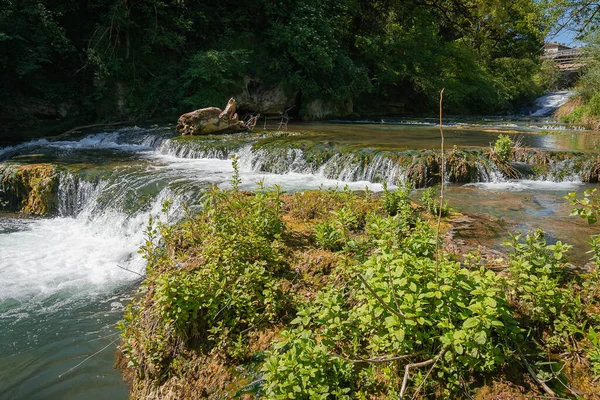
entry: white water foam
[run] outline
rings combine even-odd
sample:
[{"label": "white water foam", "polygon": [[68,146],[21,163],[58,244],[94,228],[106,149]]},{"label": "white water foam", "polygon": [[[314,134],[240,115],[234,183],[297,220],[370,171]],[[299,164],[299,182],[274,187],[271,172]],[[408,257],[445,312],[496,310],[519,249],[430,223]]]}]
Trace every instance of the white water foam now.
[{"label": "white water foam", "polygon": [[541,191],[573,191],[581,188],[584,184],[579,181],[567,182],[558,182],[546,180],[508,180],[503,182],[492,182],[472,183],[464,186],[473,186],[484,190],[502,192]]},{"label": "white water foam", "polygon": [[538,109],[530,115],[533,117],[543,117],[551,115],[558,108],[566,103],[573,94],[573,91],[556,91],[554,92],[550,92],[541,97],[537,99],[535,103]]}]

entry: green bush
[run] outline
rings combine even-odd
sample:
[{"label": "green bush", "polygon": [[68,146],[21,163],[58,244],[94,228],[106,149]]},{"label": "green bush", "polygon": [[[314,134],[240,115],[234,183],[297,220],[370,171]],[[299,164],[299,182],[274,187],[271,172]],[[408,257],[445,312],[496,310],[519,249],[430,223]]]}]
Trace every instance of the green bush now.
[{"label": "green bush", "polygon": [[[283,262],[283,247],[279,241],[284,226],[281,216],[281,192],[279,188],[267,189],[261,183],[253,196],[239,191],[240,180],[237,160],[234,160],[234,171],[231,190],[224,191],[214,186],[206,192],[202,211],[176,227],[155,226],[151,218],[146,233],[148,237],[141,251],[148,262],[148,277],[141,291],[150,285],[154,288],[145,297],[130,303],[119,326],[126,339],[120,350],[130,366],[154,379],[161,379],[170,373],[170,361],[188,347],[208,353],[216,351],[224,357],[233,359],[246,356],[247,335],[243,333],[268,325],[286,312],[287,299],[280,289],[280,275]],[[139,309],[152,310],[141,315]]]},{"label": "green bush", "polygon": [[[439,197],[435,188],[431,187],[424,190],[422,194],[420,199],[422,204],[425,209],[433,215],[436,216],[440,214],[440,202]],[[441,213],[442,217],[447,216],[450,210],[449,209],[448,202],[444,200],[444,203],[441,209]]]},{"label": "green bush", "polygon": [[556,318],[560,312],[566,300],[563,296],[563,292],[560,288],[562,280],[565,274],[566,254],[572,246],[563,244],[559,241],[553,245],[547,245],[543,230],[539,229],[529,234],[521,242],[522,234],[511,235],[510,240],[504,244],[511,247],[509,262],[509,269],[512,279],[509,284],[508,290],[512,298],[518,301],[522,308],[522,312],[534,321],[547,323]]},{"label": "green bush", "polygon": [[513,142],[509,136],[500,134],[494,145],[494,153],[498,158],[501,162],[509,162],[513,152],[514,145]]},{"label": "green bush", "polygon": [[594,94],[587,104],[587,114],[591,116],[598,117],[600,117],[600,92]]},{"label": "green bush", "polygon": [[396,215],[401,208],[407,204],[410,204],[410,199],[411,187],[409,183],[398,187],[396,190],[392,191],[388,190],[387,182],[383,182],[383,206],[385,211],[391,216]]},{"label": "green bush", "polygon": [[315,242],[320,248],[329,250],[334,251],[339,251],[343,249],[344,245],[344,235],[343,230],[331,222],[321,222],[316,224],[314,228]]},{"label": "green bush", "polygon": [[[461,380],[467,379],[475,372],[487,372],[497,370],[512,356],[515,342],[519,340],[520,331],[515,320],[510,316],[508,303],[501,289],[501,278],[489,270],[468,271],[455,262],[441,260],[436,281],[436,262],[425,253],[412,254],[400,248],[384,249],[356,268],[346,288],[332,285],[298,311],[297,317],[269,356],[263,368],[267,395],[277,393],[278,398],[309,398],[301,382],[326,382],[326,392],[319,392],[322,398],[330,396],[337,390],[352,398],[363,398],[372,395],[398,396],[403,369],[402,364],[436,358],[435,371],[425,385],[440,387],[448,394],[459,390]],[[428,242],[412,247],[424,249],[432,238],[433,232],[426,236],[409,235],[407,240]],[[404,361],[372,364],[360,360],[383,360],[406,357]],[[309,355],[319,353],[308,363]]]}]

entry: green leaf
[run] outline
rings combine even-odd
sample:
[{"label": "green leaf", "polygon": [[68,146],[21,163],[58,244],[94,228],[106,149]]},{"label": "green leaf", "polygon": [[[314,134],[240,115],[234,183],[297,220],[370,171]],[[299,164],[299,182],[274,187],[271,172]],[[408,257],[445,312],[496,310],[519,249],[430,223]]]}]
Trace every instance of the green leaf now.
[{"label": "green leaf", "polygon": [[480,331],[476,333],[474,337],[475,342],[481,345],[483,345],[486,343],[487,339],[487,335],[485,331]]},{"label": "green leaf", "polygon": [[479,325],[479,322],[477,318],[475,317],[471,317],[464,321],[463,326],[463,328],[468,329],[475,327]]},{"label": "green leaf", "polygon": [[456,344],[455,343],[454,348],[457,354],[462,355],[464,351],[463,346],[460,344]]},{"label": "green leaf", "polygon": [[485,298],[484,303],[490,307],[495,308],[497,307],[497,304],[496,300],[490,297],[486,297],[488,298]]}]

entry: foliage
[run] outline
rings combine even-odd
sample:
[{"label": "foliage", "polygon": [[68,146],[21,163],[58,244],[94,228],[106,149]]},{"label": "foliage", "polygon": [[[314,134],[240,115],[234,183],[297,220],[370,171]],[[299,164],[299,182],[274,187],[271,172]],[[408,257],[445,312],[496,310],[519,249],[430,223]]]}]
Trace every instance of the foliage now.
[{"label": "foliage", "polygon": [[[508,312],[508,305],[501,288],[501,281],[491,270],[468,271],[455,262],[444,260],[440,263],[439,281],[434,280],[436,264],[428,250],[412,253],[404,249],[426,249],[434,237],[433,230],[422,236],[418,227],[410,229],[402,246],[382,247],[364,263],[353,268],[345,288],[333,284],[299,310],[292,328],[288,329],[265,363],[265,394],[273,398],[305,398],[310,382],[339,382],[336,386],[329,384],[323,396],[332,395],[333,391],[343,389],[343,394],[353,398],[361,398],[377,393],[387,396],[397,395],[400,389],[401,368],[394,362],[369,364],[360,360],[377,360],[404,356],[408,360],[424,360],[443,354],[436,367],[437,372],[430,377],[429,385],[441,385],[449,393],[458,390],[461,381],[474,372],[490,371],[500,367],[512,354],[510,343],[518,339],[519,331],[516,322]],[[396,236],[397,225],[388,225],[393,232],[382,230],[378,241],[384,245],[386,236]],[[306,363],[309,354],[328,354],[319,362]]]},{"label": "foliage", "polygon": [[[278,277],[283,263],[283,250],[279,239],[283,229],[281,218],[281,193],[278,188],[266,189],[261,182],[253,197],[239,191],[238,162],[234,162],[233,190],[223,191],[214,187],[206,193],[203,211],[176,229],[160,224],[154,225],[152,218],[146,231],[147,240],[140,250],[148,262],[149,285],[153,288],[145,297],[130,304],[120,325],[127,339],[120,349],[129,366],[158,380],[169,375],[169,362],[188,347],[198,348],[207,353],[214,352],[233,359],[245,356],[247,341],[241,333],[257,329],[275,321],[284,314],[287,301],[281,290]],[[143,318],[135,312],[142,307],[151,307],[152,312]],[[237,342],[236,346],[228,346],[232,342]]]},{"label": "foliage", "polygon": [[397,190],[392,191],[388,190],[387,182],[384,182],[383,187],[383,206],[386,212],[391,216],[395,215],[404,207],[408,204],[410,204],[410,200],[409,197],[411,192],[411,188],[409,183],[406,184],[397,188]]},{"label": "foliage", "polygon": [[503,162],[508,162],[512,156],[514,144],[510,137],[508,135],[504,135],[500,134],[494,145],[494,152],[497,157]]},{"label": "foliage", "polygon": [[541,64],[539,73],[538,78],[542,86],[549,90],[558,90],[563,79],[562,73],[555,61],[548,59],[544,59]]},{"label": "foliage", "polygon": [[316,105],[342,111],[354,103],[356,111],[372,112],[375,107],[404,104],[407,112],[429,112],[437,109],[437,98],[441,87],[446,87],[448,112],[494,112],[508,109],[544,90],[536,81],[539,68],[538,54],[543,35],[543,11],[535,0],[502,1],[464,0],[429,3],[413,0],[405,2],[376,2],[296,0],[229,2],[146,0],[99,0],[86,3],[28,0],[19,2],[4,1],[0,17],[0,47],[5,55],[0,62],[2,85],[7,92],[2,98],[2,119],[13,118],[23,122],[30,113],[48,118],[119,119],[175,118],[191,108],[221,105],[229,96],[243,94],[251,81],[261,89],[279,86],[299,107],[299,114],[311,116]]},{"label": "foliage", "polygon": [[592,346],[588,354],[589,361],[590,361],[592,370],[596,378],[600,376],[600,332],[596,332],[594,328],[590,327],[588,333],[588,338]]},{"label": "foliage", "polygon": [[525,236],[525,240],[521,242],[521,234],[511,235],[506,245],[511,247],[509,269],[512,279],[509,285],[512,298],[518,299],[523,310],[532,320],[546,323],[556,318],[560,311],[560,307],[564,304],[566,299],[562,298],[563,292],[558,288],[565,273],[565,254],[572,246],[563,244],[559,241],[553,245],[547,245],[545,239],[543,230],[538,230]]},{"label": "foliage", "polygon": [[571,215],[578,216],[587,220],[588,224],[593,224],[597,222],[600,211],[600,197],[596,193],[598,189],[589,189],[584,192],[584,199],[578,199],[576,193],[574,192],[569,193],[566,197],[575,208],[572,210]]},{"label": "foliage", "polygon": [[[432,214],[432,215],[437,216],[440,214],[440,202],[439,197],[435,188],[431,187],[426,189],[422,192],[420,200],[424,208]],[[441,209],[441,213],[442,217],[447,216],[449,213],[448,201],[444,201],[444,203]]]},{"label": "foliage", "polygon": [[[236,159],[230,190],[212,189],[206,192],[204,210],[174,227],[150,222],[143,251],[149,270],[139,298],[128,307],[121,325],[123,336],[120,352],[134,376],[133,387],[144,384],[178,393],[182,384],[192,382],[204,362],[218,362],[230,370],[239,371],[244,378],[228,377],[227,390],[246,381],[259,382],[261,396],[268,398],[362,398],[431,395],[437,398],[465,398],[465,383],[474,388],[483,381],[499,376],[510,379],[505,371],[518,371],[520,359],[553,361],[536,363],[537,375],[551,384],[566,377],[549,368],[584,356],[589,362],[589,372],[599,374],[598,342],[600,295],[598,268],[577,275],[567,260],[570,246],[559,242],[549,244],[542,230],[510,236],[507,261],[494,260],[506,269],[499,273],[487,268],[485,260],[472,254],[457,262],[458,255],[436,253],[436,232],[432,218],[419,216],[408,198],[409,188],[386,189],[380,196],[343,190],[324,190],[287,195],[260,185],[254,193],[243,193]],[[261,225],[258,216],[270,221]],[[431,202],[436,190],[429,190]]]}]

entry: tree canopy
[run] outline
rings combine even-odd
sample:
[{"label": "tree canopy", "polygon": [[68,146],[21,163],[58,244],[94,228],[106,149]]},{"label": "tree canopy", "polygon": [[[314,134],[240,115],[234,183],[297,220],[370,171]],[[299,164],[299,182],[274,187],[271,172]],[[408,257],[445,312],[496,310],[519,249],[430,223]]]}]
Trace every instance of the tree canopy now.
[{"label": "tree canopy", "polygon": [[541,88],[536,78],[539,68],[539,57],[547,24],[547,14],[536,0],[335,0],[324,2],[313,0],[262,0],[209,2],[205,0],[0,0],[0,67],[2,120],[29,122],[29,115],[56,117],[85,115],[86,119],[116,119],[122,116],[145,118],[173,117],[191,109],[224,103],[228,97],[240,92],[250,79],[266,86],[280,86],[290,93],[297,93],[297,113],[306,117],[308,104],[314,99],[335,104],[352,103],[356,112],[369,115],[375,105],[385,111],[387,105],[401,105],[405,112],[426,113],[434,109],[439,90],[446,86],[448,111],[456,113],[489,113],[508,110],[538,94]]}]

